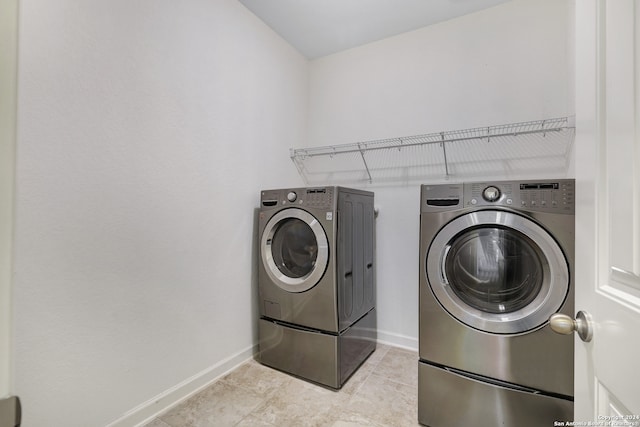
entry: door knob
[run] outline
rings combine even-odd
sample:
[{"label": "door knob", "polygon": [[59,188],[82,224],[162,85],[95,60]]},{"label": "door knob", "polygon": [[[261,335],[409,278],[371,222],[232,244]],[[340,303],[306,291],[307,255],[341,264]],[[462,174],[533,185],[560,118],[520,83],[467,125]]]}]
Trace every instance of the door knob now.
[{"label": "door knob", "polygon": [[557,313],[552,315],[549,320],[550,326],[553,331],[557,333],[566,335],[577,332],[582,341],[587,342],[591,341],[593,334],[592,320],[590,314],[580,310],[576,315],[576,320],[567,315]]}]

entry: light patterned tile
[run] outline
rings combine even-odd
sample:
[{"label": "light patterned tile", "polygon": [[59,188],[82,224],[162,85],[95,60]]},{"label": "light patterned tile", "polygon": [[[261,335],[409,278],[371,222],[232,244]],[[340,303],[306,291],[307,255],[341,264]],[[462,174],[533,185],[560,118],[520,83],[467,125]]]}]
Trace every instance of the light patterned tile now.
[{"label": "light patterned tile", "polygon": [[358,368],[346,382],[340,390],[340,393],[350,395],[354,393],[359,389],[362,384],[374,370],[374,365],[368,364],[366,362]]},{"label": "light patterned tile", "polygon": [[253,410],[265,401],[264,397],[254,392],[221,381],[217,381],[209,387],[178,406],[159,417],[164,422],[173,427],[201,427],[232,426],[239,422]]},{"label": "light patterned tile", "polygon": [[335,422],[336,412],[342,401],[350,396],[300,380],[296,379],[280,389],[269,399],[250,414],[276,426],[330,426]]},{"label": "light patterned tile", "polygon": [[352,394],[358,390],[361,385],[376,368],[378,364],[383,358],[390,348],[389,346],[378,344],[376,349],[351,376],[343,386],[340,391],[341,393]]},{"label": "light patterned tile", "polygon": [[252,427],[299,427],[366,427],[411,426],[417,425],[417,353],[386,345],[378,344],[376,350],[351,377],[340,391],[335,391],[286,374],[251,360],[234,370],[200,393],[150,423],[145,427],[211,427],[215,426]]},{"label": "light patterned tile", "polygon": [[365,416],[361,414],[343,414],[342,417],[332,424],[331,427],[390,427],[390,426],[382,424],[376,420]]},{"label": "light patterned tile", "polygon": [[265,419],[256,415],[250,414],[241,420],[239,423],[234,425],[233,427],[283,427],[281,426],[277,426],[269,422]]},{"label": "light patterned tile", "polygon": [[380,362],[376,365],[374,374],[417,388],[418,382],[418,354],[415,352],[398,348],[391,348],[384,356]]},{"label": "light patterned tile", "polygon": [[262,365],[254,360],[250,360],[218,380],[229,384],[251,390],[264,397],[269,397],[271,394],[292,381],[292,377],[284,373],[266,366]]},{"label": "light patterned tile", "polygon": [[377,344],[376,347],[375,351],[371,354],[365,363],[373,365],[377,365],[392,347],[388,345],[382,344]]},{"label": "light patterned tile", "polygon": [[337,416],[337,420],[333,423],[331,427],[390,427],[381,423],[383,422],[375,418],[375,414],[370,415],[351,410],[350,408],[346,408]]},{"label": "light patterned tile", "polygon": [[417,418],[417,387],[406,385],[378,375],[371,375],[350,401],[343,414],[339,419],[350,423],[354,418],[358,423],[358,417],[362,417],[376,426],[409,426],[418,425]]},{"label": "light patterned tile", "polygon": [[145,427],[170,427],[169,425],[165,423],[161,420],[157,418],[146,424],[145,423]]}]

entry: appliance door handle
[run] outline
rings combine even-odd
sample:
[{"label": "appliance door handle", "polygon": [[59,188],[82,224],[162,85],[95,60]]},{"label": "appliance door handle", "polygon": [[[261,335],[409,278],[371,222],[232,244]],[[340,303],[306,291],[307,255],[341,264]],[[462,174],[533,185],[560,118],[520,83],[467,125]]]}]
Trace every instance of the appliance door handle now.
[{"label": "appliance door handle", "polygon": [[446,269],[445,271],[447,257],[451,247],[452,246],[448,245],[444,247],[441,263],[441,274],[443,282],[445,285],[449,285],[449,281],[446,274]]}]

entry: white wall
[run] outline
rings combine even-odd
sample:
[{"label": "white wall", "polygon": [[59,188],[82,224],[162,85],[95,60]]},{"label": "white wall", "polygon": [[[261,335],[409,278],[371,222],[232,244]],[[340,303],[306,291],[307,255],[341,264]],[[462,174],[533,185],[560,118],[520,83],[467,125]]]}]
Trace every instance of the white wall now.
[{"label": "white wall", "polygon": [[18,132],[14,294],[15,370],[16,390],[24,405],[24,426],[100,426],[124,416],[116,425],[129,425],[154,408],[153,398],[168,391],[176,392],[169,399],[211,378],[251,355],[255,337],[254,216],[261,188],[302,184],[288,156],[288,149],[303,140],[306,123],[308,62],[235,0],[48,1],[26,0],[20,2]]},{"label": "white wall", "polygon": [[[572,0],[517,0],[493,8],[312,61],[310,75],[309,146],[321,146],[558,117],[573,115],[573,30],[570,24],[573,17]],[[373,186],[380,211],[378,222],[378,324],[380,339],[417,349],[418,325],[417,287],[418,283],[419,186],[399,185],[394,187]],[[497,176],[493,178],[521,178],[525,176]]]},{"label": "white wall", "polygon": [[572,113],[573,93],[568,62],[573,55],[573,47],[569,44],[571,0],[515,0],[489,9],[315,60],[311,62],[309,145],[325,145],[460,129],[562,116]]},{"label": "white wall", "polygon": [[13,238],[14,185],[16,119],[17,67],[17,42],[18,4],[17,0],[0,0],[0,183],[0,399],[10,395],[13,391],[11,372],[10,346],[11,342],[11,297]]}]

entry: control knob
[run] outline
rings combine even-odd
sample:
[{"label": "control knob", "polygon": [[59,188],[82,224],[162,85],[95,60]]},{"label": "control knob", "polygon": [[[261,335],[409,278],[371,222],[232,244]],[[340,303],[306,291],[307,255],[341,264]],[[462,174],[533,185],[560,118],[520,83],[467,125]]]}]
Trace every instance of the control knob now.
[{"label": "control knob", "polygon": [[287,194],[287,199],[289,202],[293,202],[297,199],[297,195],[296,193],[292,191]]},{"label": "control knob", "polygon": [[499,199],[500,195],[501,195],[500,191],[497,187],[493,186],[490,186],[484,189],[482,194],[484,199],[489,202],[493,202]]}]

